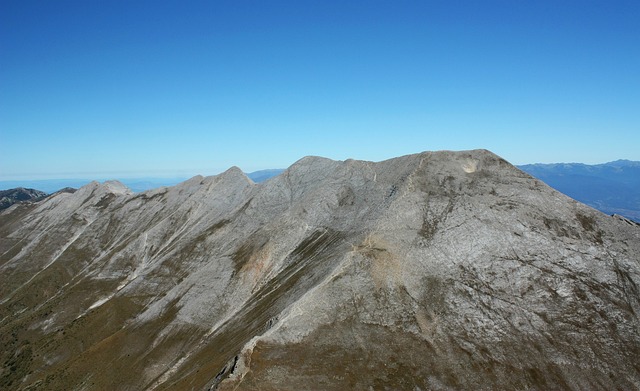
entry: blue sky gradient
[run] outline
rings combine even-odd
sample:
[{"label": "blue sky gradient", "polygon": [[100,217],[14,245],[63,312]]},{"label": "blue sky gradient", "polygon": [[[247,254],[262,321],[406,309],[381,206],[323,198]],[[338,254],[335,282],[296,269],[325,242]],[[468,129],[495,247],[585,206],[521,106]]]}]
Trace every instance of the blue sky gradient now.
[{"label": "blue sky gradient", "polygon": [[619,159],[640,160],[640,4],[636,1],[285,1],[14,1],[0,0],[0,180],[76,177],[174,176],[217,173],[234,164],[247,171],[285,167],[305,155],[376,160],[427,150],[488,148],[515,164],[542,162],[573,162],[596,163]]}]

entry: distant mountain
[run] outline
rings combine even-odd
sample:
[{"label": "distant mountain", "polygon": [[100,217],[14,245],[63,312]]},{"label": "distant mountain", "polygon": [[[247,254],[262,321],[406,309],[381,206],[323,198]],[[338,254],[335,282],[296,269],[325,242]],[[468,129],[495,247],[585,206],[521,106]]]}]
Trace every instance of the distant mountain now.
[{"label": "distant mountain", "polygon": [[247,176],[256,183],[259,183],[267,180],[278,175],[284,171],[286,170],[282,169],[265,169],[267,170],[263,170],[252,172],[253,173],[248,173]]},{"label": "distant mountain", "polygon": [[[56,192],[64,188],[81,188],[92,181],[88,179],[47,179],[43,180],[24,180],[0,181],[0,189],[8,189],[20,187],[26,187],[38,189],[49,194]],[[173,186],[187,179],[186,177],[166,178],[140,177],[142,178],[129,178],[121,179],[121,182],[135,192],[139,192],[165,186]]]},{"label": "distant mountain", "polygon": [[64,188],[79,188],[91,182],[91,180],[85,179],[43,179],[41,180],[14,180],[0,181],[0,189],[10,189],[22,187],[27,188],[37,189],[48,194],[52,194]]},{"label": "distant mountain", "polygon": [[518,166],[522,170],[543,181],[557,190],[577,200],[595,208],[607,214],[618,214],[640,222],[640,161],[619,160],[613,162],[595,165],[589,165],[578,163],[534,164]]},{"label": "distant mountain", "polygon": [[[65,188],[81,188],[92,181],[88,179],[46,179],[42,180],[22,180],[0,181],[0,189],[29,188],[38,189],[48,194],[51,194]],[[132,191],[137,193],[166,186],[173,186],[188,179],[187,177],[162,178],[154,177],[141,177],[139,178],[127,178],[119,179],[119,181],[128,187]],[[285,170],[281,169],[266,169],[245,174],[255,182],[259,183],[278,175]]]},{"label": "distant mountain", "polygon": [[0,191],[0,210],[5,209],[18,202],[33,201],[37,201],[42,199],[47,196],[47,193],[37,190],[29,188],[24,188],[20,187],[18,188]]}]

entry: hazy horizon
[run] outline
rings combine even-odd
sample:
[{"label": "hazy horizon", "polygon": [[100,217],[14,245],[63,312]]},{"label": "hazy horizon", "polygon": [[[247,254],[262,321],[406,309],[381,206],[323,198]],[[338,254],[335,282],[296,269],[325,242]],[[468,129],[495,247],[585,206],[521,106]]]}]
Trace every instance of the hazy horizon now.
[{"label": "hazy horizon", "polygon": [[640,50],[639,1],[599,2],[566,1],[513,2],[493,0],[482,2],[369,1],[312,3],[295,1],[261,2],[232,1],[158,2],[149,0],[96,2],[72,0],[63,2],[1,2],[0,11],[0,180],[30,178],[167,175],[172,176],[213,175],[235,165],[249,172],[272,167],[287,167],[305,155],[378,161],[422,151],[488,149],[515,164],[573,162],[591,164],[623,159],[640,161]]},{"label": "hazy horizon", "polygon": [[[79,187],[92,181],[105,182],[105,181],[114,180],[120,181],[135,191],[140,191],[154,188],[148,184],[153,184],[158,185],[155,187],[173,185],[198,175],[206,176],[211,175],[218,175],[227,169],[207,174],[199,173],[180,175],[167,174],[163,175],[120,175],[116,173],[112,175],[107,175],[103,173],[93,176],[61,177],[45,177],[4,179],[0,178],[0,190],[6,190],[19,187],[32,188],[50,193],[57,191],[65,187]],[[557,164],[562,165],[581,164],[585,164],[581,162],[554,162],[552,163],[528,163],[515,165],[519,167],[542,165],[552,165]],[[272,167],[252,171],[242,170],[251,177],[254,174],[258,174],[269,171],[281,171],[286,169],[287,167],[276,168]],[[589,166],[605,165],[611,163],[622,160],[640,164],[640,161],[636,161],[627,159],[617,159],[612,161],[600,163],[586,164]]]},{"label": "hazy horizon", "polygon": [[[148,180],[152,181],[165,180],[185,180],[198,175],[206,176],[217,175],[227,170],[232,166],[216,171],[207,170],[207,172],[187,171],[161,172],[129,173],[69,173],[56,176],[56,174],[36,176],[0,177],[0,190],[4,190],[2,184],[10,183],[60,181],[97,181],[102,182],[112,180],[124,181],[128,182]],[[614,160],[598,163],[593,163],[573,162],[567,161],[543,163],[537,162],[518,164],[513,164],[517,166],[557,164],[574,164],[601,165],[611,163],[622,160],[640,163],[640,161],[628,159],[614,159]],[[247,174],[252,174],[264,171],[277,170],[284,170],[289,167],[268,167],[255,170],[241,170]]]}]

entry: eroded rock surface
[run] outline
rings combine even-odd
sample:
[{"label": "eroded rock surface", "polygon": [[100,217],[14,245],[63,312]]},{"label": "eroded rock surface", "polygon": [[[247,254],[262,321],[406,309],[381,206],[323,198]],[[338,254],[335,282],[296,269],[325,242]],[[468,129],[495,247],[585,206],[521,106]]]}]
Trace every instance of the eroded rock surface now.
[{"label": "eroded rock surface", "polygon": [[235,167],[215,177],[195,177],[176,186],[134,194],[117,182],[91,183],[72,194],[61,193],[35,205],[16,205],[0,214],[0,332],[3,368],[0,379],[1,389],[221,389],[228,390],[403,389],[438,390],[461,389],[640,389],[640,227],[619,218],[607,216],[560,194],[486,150],[459,152],[426,152],[376,163],[350,160],[340,162],[314,157],[303,158],[279,176],[256,185]]}]

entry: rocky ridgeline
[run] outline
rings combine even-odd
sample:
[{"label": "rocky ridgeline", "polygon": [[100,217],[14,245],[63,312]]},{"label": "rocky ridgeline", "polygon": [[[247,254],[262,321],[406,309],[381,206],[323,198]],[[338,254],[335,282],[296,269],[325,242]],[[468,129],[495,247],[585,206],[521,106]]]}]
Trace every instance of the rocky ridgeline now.
[{"label": "rocky ridgeline", "polygon": [[2,370],[0,389],[215,389],[233,390],[298,389],[419,389],[424,390],[475,389],[640,389],[640,227],[626,220],[602,214],[559,193],[486,150],[460,152],[426,152],[376,163],[350,160],[341,162],[315,157],[303,158],[277,177],[256,185],[236,167],[214,177],[195,177],[178,185],[134,194],[118,182],[92,183],[71,194],[59,193],[38,204],[16,206],[0,213],[0,329]]},{"label": "rocky ridgeline", "polygon": [[16,203],[21,202],[33,202],[41,200],[47,196],[47,194],[41,191],[33,189],[19,187],[14,189],[4,190],[0,190],[0,210],[5,209]]}]

